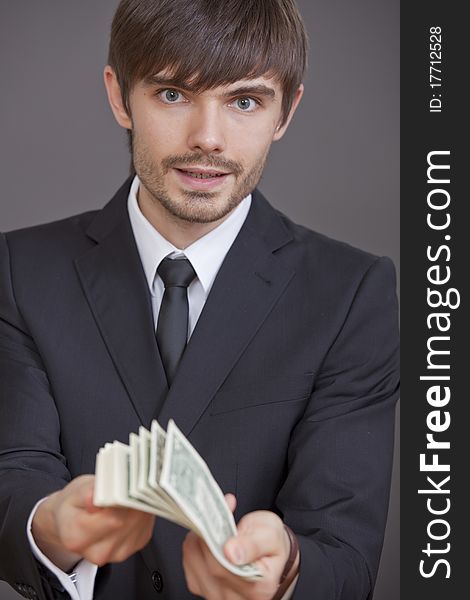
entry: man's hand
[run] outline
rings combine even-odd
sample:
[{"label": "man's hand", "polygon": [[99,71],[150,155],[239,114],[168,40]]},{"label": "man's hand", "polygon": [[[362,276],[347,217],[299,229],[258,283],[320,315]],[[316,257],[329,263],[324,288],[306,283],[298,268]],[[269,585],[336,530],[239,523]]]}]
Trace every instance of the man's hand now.
[{"label": "man's hand", "polygon": [[[239,522],[237,536],[227,541],[224,550],[226,557],[235,564],[243,564],[255,562],[263,573],[263,579],[256,582],[246,581],[231,573],[218,563],[202,539],[191,532],[186,536],[183,546],[183,564],[187,584],[190,591],[209,600],[270,600],[278,590],[280,577],[289,555],[290,543],[281,519],[270,511],[257,511],[246,515]],[[299,556],[297,556],[288,578],[288,584],[294,579],[299,567]],[[235,509],[236,501],[234,495],[226,494],[226,501],[231,510]]]},{"label": "man's hand", "polygon": [[69,571],[79,561],[84,558],[101,567],[110,562],[121,562],[146,545],[151,537],[155,520],[154,516],[140,511],[118,507],[99,508],[94,506],[92,500],[93,496],[94,476],[85,475],[76,478],[61,490],[51,495],[39,505],[32,521],[32,534],[37,545],[46,556],[63,571]]}]

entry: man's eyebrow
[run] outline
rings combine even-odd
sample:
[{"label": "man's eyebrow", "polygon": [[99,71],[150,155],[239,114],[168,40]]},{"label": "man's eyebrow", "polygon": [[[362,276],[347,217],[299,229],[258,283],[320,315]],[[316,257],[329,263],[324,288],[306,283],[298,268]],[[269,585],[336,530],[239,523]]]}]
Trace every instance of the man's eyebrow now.
[{"label": "man's eyebrow", "polygon": [[255,84],[251,85],[247,84],[228,91],[223,95],[228,97],[230,96],[251,95],[264,96],[270,98],[274,98],[276,94],[274,89],[270,87],[263,84]]},{"label": "man's eyebrow", "polygon": [[[224,97],[228,97],[244,95],[253,95],[262,96],[273,99],[276,95],[275,89],[263,84],[247,84],[229,90],[223,94]],[[149,85],[159,85],[181,89],[183,91],[194,92],[194,89],[189,85],[177,82],[171,78],[157,75],[151,75],[145,79],[145,83]]]}]

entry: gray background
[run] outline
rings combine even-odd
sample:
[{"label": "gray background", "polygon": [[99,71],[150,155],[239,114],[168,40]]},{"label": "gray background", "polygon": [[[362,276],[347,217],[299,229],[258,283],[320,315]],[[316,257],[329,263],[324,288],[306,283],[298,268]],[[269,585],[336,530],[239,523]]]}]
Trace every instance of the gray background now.
[{"label": "gray background", "polygon": [[[311,40],[310,64],[304,99],[284,139],[273,146],[271,157],[260,186],[270,201],[298,222],[372,252],[390,256],[398,267],[399,251],[399,0],[299,0],[298,4],[306,22]],[[3,188],[0,203],[0,231],[44,222],[104,205],[125,178],[129,164],[125,137],[108,110],[102,83],[102,68],[105,63],[109,26],[118,0],[0,0],[0,113],[2,121],[0,141],[0,170]],[[395,600],[399,598],[399,522],[398,433],[388,527],[374,600]],[[0,582],[0,600],[19,598],[6,584]]]}]

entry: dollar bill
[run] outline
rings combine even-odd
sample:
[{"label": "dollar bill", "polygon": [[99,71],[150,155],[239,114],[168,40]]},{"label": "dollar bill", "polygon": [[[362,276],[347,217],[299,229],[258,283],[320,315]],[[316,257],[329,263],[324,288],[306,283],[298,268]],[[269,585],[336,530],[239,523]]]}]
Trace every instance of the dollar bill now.
[{"label": "dollar bill", "polygon": [[263,575],[255,565],[233,565],[224,555],[223,548],[228,539],[237,534],[234,518],[225,501],[224,495],[203,459],[171,419],[166,433],[155,419],[149,431],[141,425],[138,435],[130,432],[128,445],[118,441],[106,444],[99,451],[96,459],[94,501],[95,506],[121,506],[150,513],[164,518],[193,531],[204,540],[214,556],[228,571],[249,580],[257,580]]}]

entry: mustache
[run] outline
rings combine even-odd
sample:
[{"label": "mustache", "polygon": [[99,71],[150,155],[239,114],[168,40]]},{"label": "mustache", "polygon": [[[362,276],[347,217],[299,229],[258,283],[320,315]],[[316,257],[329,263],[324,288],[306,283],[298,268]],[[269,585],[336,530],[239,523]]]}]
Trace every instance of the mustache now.
[{"label": "mustache", "polygon": [[230,172],[237,176],[241,175],[243,173],[243,169],[241,165],[235,161],[223,158],[223,157],[200,153],[191,153],[193,154],[171,155],[163,159],[161,163],[166,173],[172,168],[175,168],[183,166],[197,166],[216,169],[220,169],[224,171]]}]

